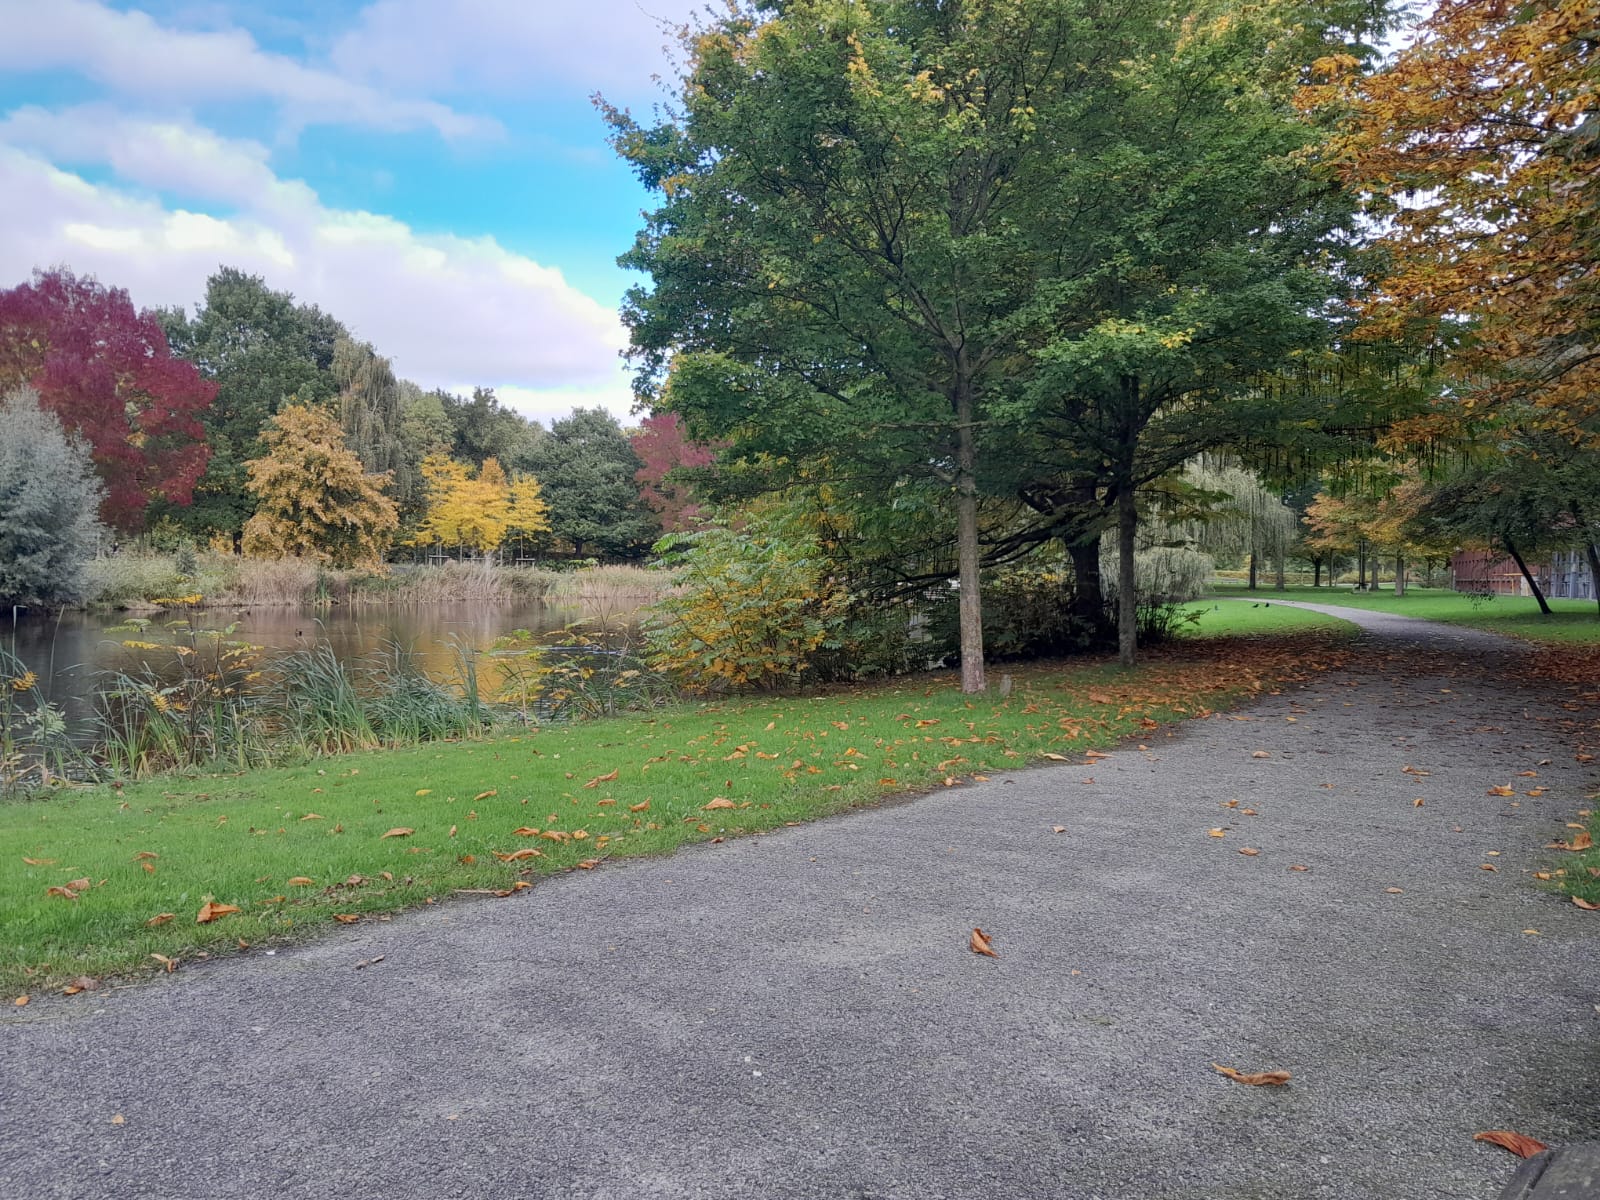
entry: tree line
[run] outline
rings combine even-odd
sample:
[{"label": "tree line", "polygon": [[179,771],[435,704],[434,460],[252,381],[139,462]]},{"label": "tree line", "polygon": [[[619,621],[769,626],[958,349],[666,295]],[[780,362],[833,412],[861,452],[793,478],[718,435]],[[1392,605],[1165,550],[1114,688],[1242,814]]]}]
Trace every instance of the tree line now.
[{"label": "tree line", "polygon": [[125,291],[57,267],[0,292],[0,395],[5,395],[5,465],[0,470],[0,596],[16,603],[74,598],[68,563],[112,542],[133,539],[168,547],[183,543],[264,555],[295,554],[346,566],[400,555],[547,555],[628,559],[642,556],[664,528],[678,528],[693,507],[667,470],[705,455],[684,442],[676,417],[652,417],[628,432],[604,409],[579,410],[545,428],[500,403],[488,387],[463,396],[397,378],[390,361],[324,311],[241,271],[225,267],[214,274],[195,309],[137,310]]}]

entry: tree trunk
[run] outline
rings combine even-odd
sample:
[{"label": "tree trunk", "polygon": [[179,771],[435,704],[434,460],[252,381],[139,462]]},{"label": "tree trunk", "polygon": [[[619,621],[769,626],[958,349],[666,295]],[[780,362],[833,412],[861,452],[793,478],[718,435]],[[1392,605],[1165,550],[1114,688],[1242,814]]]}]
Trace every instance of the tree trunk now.
[{"label": "tree trunk", "polygon": [[1321,556],[1312,558],[1314,574],[1313,589],[1320,587],[1321,576],[1323,564]]},{"label": "tree trunk", "polygon": [[1118,532],[1118,627],[1119,661],[1122,667],[1129,668],[1135,666],[1137,639],[1137,598],[1135,588],[1135,563],[1137,516],[1136,496],[1131,481],[1124,481],[1117,498]]},{"label": "tree trunk", "polygon": [[1095,634],[1097,642],[1104,630],[1105,620],[1103,591],[1100,568],[1099,538],[1097,534],[1091,541],[1067,543],[1066,549],[1072,563],[1074,579],[1074,590],[1071,610],[1074,617]]},{"label": "tree trunk", "polygon": [[[1600,545],[1592,538],[1585,535],[1583,543],[1585,554],[1591,576],[1591,590],[1596,602],[1600,606]],[[1569,502],[1569,509],[1579,529],[1584,530],[1589,528],[1578,503],[1574,500]]]},{"label": "tree trunk", "polygon": [[956,500],[958,523],[959,630],[962,680],[962,691],[968,695],[986,691],[979,562],[978,502],[975,474],[976,447],[973,425],[974,409],[970,380],[963,371],[959,376],[954,405],[957,425],[957,459]]},{"label": "tree trunk", "polygon": [[1257,555],[1253,545],[1248,556],[1248,590],[1253,591],[1257,589]]},{"label": "tree trunk", "polygon": [[1543,593],[1520,553],[1509,538],[1502,538],[1508,552],[1515,562],[1530,587],[1531,591],[1539,606],[1541,613],[1545,615],[1551,615],[1552,611]]},{"label": "tree trunk", "polygon": [[1276,556],[1275,583],[1275,589],[1281,592],[1286,590],[1286,554],[1281,549]]},{"label": "tree trunk", "polygon": [[1405,560],[1403,555],[1397,554],[1395,560],[1395,581],[1394,588],[1396,597],[1402,597],[1405,593]]},{"label": "tree trunk", "polygon": [[1358,561],[1358,581],[1357,590],[1363,592],[1367,590],[1367,555],[1365,543],[1361,541],[1358,545],[1357,553]]}]

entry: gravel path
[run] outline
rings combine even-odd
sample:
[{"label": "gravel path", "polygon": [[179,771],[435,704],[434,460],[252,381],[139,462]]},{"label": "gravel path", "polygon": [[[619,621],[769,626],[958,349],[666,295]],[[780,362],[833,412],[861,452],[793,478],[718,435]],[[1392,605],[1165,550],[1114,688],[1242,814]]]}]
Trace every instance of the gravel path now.
[{"label": "gravel path", "polygon": [[[1495,636],[1338,609],[1366,629],[1363,666],[1094,762],[1032,770],[809,826],[561,878],[513,900],[455,904],[333,934],[302,948],[191,970],[131,990],[36,1003],[0,1018],[0,1198],[185,1197],[752,1198],[1168,1200],[1489,1200],[1516,1162],[1471,1134],[1506,1127],[1558,1144],[1600,1130],[1600,919],[1541,892],[1529,878],[1597,779],[1573,759],[1572,713],[1518,682],[1520,648]],[[1211,1064],[1294,1073],[1287,1088],[1247,1088],[1217,1075]],[[968,952],[973,925],[991,933],[999,960]],[[1485,795],[1506,782],[1542,797]]]}]

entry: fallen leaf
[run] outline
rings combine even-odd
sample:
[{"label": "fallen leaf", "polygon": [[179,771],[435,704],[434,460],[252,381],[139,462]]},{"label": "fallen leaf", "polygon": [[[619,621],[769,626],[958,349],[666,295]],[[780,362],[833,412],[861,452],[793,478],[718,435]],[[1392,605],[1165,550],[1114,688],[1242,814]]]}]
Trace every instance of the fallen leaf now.
[{"label": "fallen leaf", "polygon": [[154,860],[160,857],[158,853],[147,851],[140,851],[133,856],[134,861]]},{"label": "fallen leaf", "polygon": [[196,923],[201,924],[209,923],[221,916],[239,912],[240,910],[237,906],[206,901],[197,914]]},{"label": "fallen leaf", "polygon": [[313,812],[309,812],[300,818],[301,821],[321,820],[325,818],[320,815]]},{"label": "fallen leaf", "polygon": [[147,861],[140,864],[143,870],[147,873],[153,874],[156,873],[156,867],[151,863]]},{"label": "fallen leaf", "polygon": [[1282,1086],[1287,1084],[1292,1077],[1290,1072],[1282,1070],[1253,1073],[1246,1073],[1230,1067],[1226,1067],[1213,1062],[1214,1069],[1234,1081],[1251,1086]]},{"label": "fallen leaf", "polygon": [[970,776],[974,782],[988,782],[989,778],[988,776],[977,774]]},{"label": "fallen leaf", "polygon": [[1413,800],[1413,806],[1419,808],[1424,806],[1424,799],[1420,797]]},{"label": "fallen leaf", "polygon": [[68,881],[65,887],[77,892],[82,892],[88,890],[92,885],[92,880],[88,877],[84,877]]},{"label": "fallen leaf", "polygon": [[37,858],[32,858],[24,856],[21,860],[26,864],[32,866],[54,865],[58,860],[53,859]]},{"label": "fallen leaf", "polygon": [[1569,840],[1569,844],[1570,848],[1575,851],[1586,850],[1592,847],[1593,843],[1591,834],[1585,830]]},{"label": "fallen leaf", "polygon": [[1536,770],[1526,770],[1518,773],[1519,777],[1537,777],[1538,773]]},{"label": "fallen leaf", "polygon": [[1058,834],[1063,833],[1067,831],[1067,827],[1059,825],[1051,826],[1051,832]]},{"label": "fallen leaf", "polygon": [[704,810],[729,809],[738,807],[733,801],[724,797],[716,797],[706,804],[700,807]]},{"label": "fallen leaf", "polygon": [[592,858],[578,862],[576,865],[579,869],[588,870],[592,870],[599,865],[601,860]]},{"label": "fallen leaf", "polygon": [[15,1007],[25,1007],[30,1001],[30,995],[24,994],[17,997],[13,1002]]},{"label": "fallen leaf", "polygon": [[969,947],[973,953],[998,959],[999,955],[993,950],[988,936],[979,928],[974,928],[969,940]]},{"label": "fallen leaf", "polygon": [[333,919],[341,923],[347,924],[354,923],[360,920],[360,914],[340,913],[333,914]]},{"label": "fallen leaf", "polygon": [[1072,761],[1068,757],[1057,753],[1049,752],[1043,752],[1041,757],[1051,761],[1066,762]]},{"label": "fallen leaf", "polygon": [[619,769],[615,769],[608,773],[597,776],[591,779],[582,786],[586,788],[596,788],[599,784],[616,780],[619,774]]},{"label": "fallen leaf", "polygon": [[1502,1147],[1520,1158],[1528,1158],[1547,1149],[1547,1145],[1529,1136],[1507,1130],[1493,1130],[1475,1133],[1473,1140],[1485,1142]]},{"label": "fallen leaf", "polygon": [[51,886],[46,888],[46,896],[58,896],[72,900],[78,898],[76,892],[67,887],[55,886]]},{"label": "fallen leaf", "polygon": [[412,835],[415,831],[412,827],[395,827],[380,836],[380,840],[393,837],[404,837]]},{"label": "fallen leaf", "polygon": [[426,788],[418,789],[414,794],[417,796],[425,796],[431,793],[432,789]]},{"label": "fallen leaf", "polygon": [[1551,879],[1552,877],[1550,872],[1535,872],[1533,877],[1538,880],[1547,881]]},{"label": "fallen leaf", "polygon": [[1486,794],[1494,796],[1510,796],[1515,794],[1515,790],[1511,787],[1507,785],[1503,785],[1488,788]]},{"label": "fallen leaf", "polygon": [[1404,890],[1397,887],[1391,887],[1386,889],[1385,890],[1387,894],[1404,894]]},{"label": "fallen leaf", "polygon": [[1255,848],[1247,847],[1239,849],[1239,854],[1247,856],[1254,857],[1259,855],[1259,850]]},{"label": "fallen leaf", "polygon": [[1251,757],[1255,759],[1267,759],[1271,757],[1270,753],[1263,750],[1253,751]]},{"label": "fallen leaf", "polygon": [[63,995],[73,995],[98,989],[100,985],[98,980],[88,976],[79,976],[63,987]]},{"label": "fallen leaf", "polygon": [[1496,865],[1488,863],[1480,864],[1480,870],[1493,872],[1497,872],[1498,868]]},{"label": "fallen leaf", "polygon": [[125,1123],[125,1119],[122,1114],[114,1114],[110,1119],[110,1123],[114,1125],[121,1125]]},{"label": "fallen leaf", "polygon": [[1226,835],[1226,830],[1220,827],[1215,827],[1208,830],[1208,836],[1214,838],[1224,838]]},{"label": "fallen leaf", "polygon": [[650,801],[646,800],[629,806],[629,812],[641,812],[650,810]]},{"label": "fallen leaf", "polygon": [[149,957],[161,963],[167,973],[173,973],[180,961],[158,953],[152,953]]},{"label": "fallen leaf", "polygon": [[524,848],[511,852],[505,852],[491,851],[495,858],[501,861],[507,862],[518,861],[533,857],[542,856],[542,852],[533,848]]},{"label": "fallen leaf", "polygon": [[158,926],[166,923],[174,919],[175,914],[170,912],[164,912],[156,915],[145,922],[146,926]]},{"label": "fallen leaf", "polygon": [[513,831],[513,836],[532,837],[540,836],[541,832],[538,828],[524,826],[518,828]]},{"label": "fallen leaf", "polygon": [[1596,904],[1578,896],[1572,896],[1572,900],[1575,905],[1581,909],[1588,911],[1600,911],[1600,904]]},{"label": "fallen leaf", "polygon": [[473,798],[473,802],[481,801],[483,799],[497,796],[499,790],[495,789],[489,789],[476,794]]},{"label": "fallen leaf", "polygon": [[304,876],[297,876],[286,879],[286,883],[290,886],[314,886],[314,879]]},{"label": "fallen leaf", "polygon": [[1309,871],[1309,867],[1301,864],[1291,864],[1289,868],[1290,871],[1299,872],[1305,872]]},{"label": "fallen leaf", "polygon": [[1236,798],[1227,802],[1223,802],[1222,807],[1230,809],[1237,809],[1240,803]]}]

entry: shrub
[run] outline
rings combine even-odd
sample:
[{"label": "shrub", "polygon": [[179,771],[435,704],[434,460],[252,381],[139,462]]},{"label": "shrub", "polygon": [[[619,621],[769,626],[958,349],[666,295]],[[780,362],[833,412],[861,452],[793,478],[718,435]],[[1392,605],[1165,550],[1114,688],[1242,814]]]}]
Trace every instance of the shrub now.
[{"label": "shrub", "polygon": [[66,433],[55,415],[42,410],[32,389],[16,389],[0,399],[0,539],[0,604],[52,607],[80,601],[90,588],[86,568],[99,540],[100,528],[95,514],[103,496],[86,446]]}]

